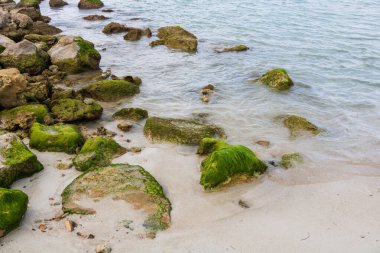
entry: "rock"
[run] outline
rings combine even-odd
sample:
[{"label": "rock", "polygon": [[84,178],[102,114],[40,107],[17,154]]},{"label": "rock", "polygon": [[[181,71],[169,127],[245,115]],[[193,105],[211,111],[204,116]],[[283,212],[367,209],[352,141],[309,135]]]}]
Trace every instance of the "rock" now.
[{"label": "rock", "polygon": [[48,24],[42,21],[37,21],[33,23],[33,29],[27,33],[29,34],[33,33],[43,35],[54,35],[58,34],[62,32],[62,30],[54,26]]},{"label": "rock", "polygon": [[239,200],[238,203],[240,207],[245,208],[250,208],[248,204],[244,201],[243,200]]},{"label": "rock", "polygon": [[52,122],[52,118],[50,116],[48,108],[44,105],[38,104],[27,104],[29,105],[24,105],[0,112],[0,129],[12,131],[19,129],[29,129],[35,121],[36,122],[48,124]]},{"label": "rock", "polygon": [[40,1],[38,0],[20,0],[17,5],[17,7],[32,7],[36,9],[37,9],[41,8],[39,6]]},{"label": "rock", "polygon": [[87,41],[80,37],[68,36],[63,36],[48,52],[51,58],[52,63],[58,66],[60,70],[70,73],[78,73],[83,72],[89,70],[95,70],[99,69],[99,64],[101,57],[99,53],[91,42]]},{"label": "rock", "polygon": [[73,231],[75,226],[76,226],[75,222],[74,222],[70,220],[66,220],[64,223],[66,231],[68,232],[72,232]]},{"label": "rock", "polygon": [[23,73],[28,73],[32,75],[36,75],[40,73],[49,66],[49,57],[46,52],[37,48],[33,43],[27,40],[24,40],[20,42],[10,46],[5,49],[0,55],[0,63],[6,68],[17,68]]},{"label": "rock", "polygon": [[87,140],[83,146],[79,153],[75,158],[73,162],[76,169],[80,171],[86,171],[89,169],[96,167],[102,167],[110,165],[112,159],[125,153],[126,149],[122,147],[115,141],[113,139],[101,137],[95,137]]},{"label": "rock", "polygon": [[99,136],[103,136],[112,137],[116,136],[116,133],[113,132],[108,130],[107,129],[103,127],[99,127],[98,129],[97,127],[97,132],[95,133]]},{"label": "rock", "polygon": [[98,253],[111,253],[112,249],[108,246],[104,244],[99,244],[101,245],[97,245],[96,248],[95,252]]},{"label": "rock", "polygon": [[30,41],[34,43],[43,42],[47,44],[50,49],[58,40],[58,37],[53,35],[45,35],[33,34],[32,34],[25,35],[25,39]]},{"label": "rock", "polygon": [[[0,46],[2,46],[5,51],[5,47],[6,48],[15,44],[15,42],[7,37],[3,35],[0,34]],[[1,51],[0,51],[1,54],[3,52]]]},{"label": "rock", "polygon": [[107,34],[111,34],[118,33],[126,32],[128,31],[128,27],[119,23],[115,22],[112,22],[108,24],[103,28],[103,33]]},{"label": "rock", "polygon": [[95,21],[106,20],[110,18],[103,15],[89,15],[82,18],[89,21]]},{"label": "rock", "polygon": [[117,126],[117,128],[121,130],[121,131],[128,132],[133,126],[133,124],[127,123],[119,123]]},{"label": "rock", "polygon": [[31,128],[30,133],[30,142],[29,144],[31,148],[36,149],[40,151],[61,152],[65,152],[71,154],[75,153],[84,143],[84,139],[81,134],[77,126],[73,125],[63,124],[58,124],[50,126],[43,125],[38,123],[34,123]]},{"label": "rock", "polygon": [[124,108],[116,112],[112,115],[113,118],[119,120],[127,120],[138,121],[144,119],[148,117],[148,111],[145,110],[140,108]]},{"label": "rock", "polygon": [[207,96],[202,96],[201,98],[202,102],[208,103],[209,101],[209,97]]},{"label": "rock", "polygon": [[159,28],[157,37],[158,36],[159,40],[151,43],[150,45],[153,46],[160,45],[164,45],[168,47],[168,48],[177,49],[187,52],[196,52],[198,43],[197,38],[195,35],[187,31],[179,26],[168,26]]},{"label": "rock", "polygon": [[78,4],[78,8],[81,9],[96,9],[100,8],[104,6],[103,2],[100,0],[80,0],[80,2]]},{"label": "rock", "polygon": [[117,164],[110,166],[87,171],[76,179],[69,185],[65,189],[62,194],[62,204],[64,213],[91,214],[96,213],[96,210],[78,203],[82,200],[100,200],[104,198],[123,200],[128,202],[137,209],[142,209],[147,215],[143,225],[148,233],[155,233],[160,230],[164,230],[168,228],[170,224],[170,214],[171,206],[170,202],[166,197],[161,186],[150,173],[140,166],[124,164]]},{"label": "rock", "polygon": [[49,3],[50,7],[55,7],[53,8],[62,7],[69,4],[63,0],[49,0]]},{"label": "rock", "polygon": [[281,159],[280,166],[286,169],[293,167],[297,164],[305,162],[304,161],[303,156],[299,153],[289,153],[291,154],[286,154],[282,155]]},{"label": "rock", "polygon": [[234,181],[244,179],[243,177],[251,178],[266,171],[267,166],[260,160],[256,156],[251,150],[244,146],[239,145],[237,146],[228,145],[225,141],[219,139],[205,138],[201,141],[198,151],[198,154],[209,156],[201,162],[201,178],[200,182],[204,189],[210,189],[227,184]]},{"label": "rock", "polygon": [[128,151],[135,153],[139,153],[143,150],[139,147],[131,147]]},{"label": "rock", "polygon": [[111,9],[103,9],[100,11],[108,13],[115,12]]},{"label": "rock", "polygon": [[43,166],[37,159],[36,155],[31,152],[19,138],[15,134],[11,133],[0,133],[0,187],[6,188],[10,187],[12,183],[16,180],[33,175],[33,174],[42,170]]},{"label": "rock", "polygon": [[26,104],[27,101],[24,93],[27,89],[28,83],[24,75],[21,75],[18,69],[14,68],[9,68],[11,69],[6,69],[0,70],[0,107],[7,108],[11,108],[17,106]]},{"label": "rock", "polygon": [[28,196],[23,192],[19,190],[12,190],[8,189],[0,188],[0,218],[1,216],[0,223],[0,238],[4,236],[19,225],[27,209],[28,201]]},{"label": "rock", "polygon": [[148,118],[144,127],[144,133],[147,138],[151,141],[155,143],[164,142],[169,142],[179,144],[183,144],[198,145],[201,140],[206,137],[223,136],[224,134],[222,129],[213,125],[208,125],[202,124],[192,120],[179,119],[165,118],[152,117]]},{"label": "rock", "polygon": [[262,140],[260,140],[255,143],[266,148],[268,148],[270,146],[270,142],[268,141]]},{"label": "rock", "polygon": [[98,103],[86,104],[82,101],[77,99],[65,98],[67,99],[61,99],[53,101],[51,109],[53,115],[57,121],[62,122],[87,121],[99,119],[102,115],[103,109]]},{"label": "rock", "polygon": [[293,115],[282,116],[283,124],[284,126],[289,129],[291,137],[293,138],[303,134],[301,133],[311,133],[309,134],[315,135],[319,134],[321,131],[319,128],[304,118],[299,116]]},{"label": "rock", "polygon": [[80,92],[84,97],[89,97],[101,101],[110,102],[114,102],[124,98],[127,98],[139,93],[140,91],[139,87],[136,85],[127,81],[121,80],[102,80],[104,81],[99,81],[88,85],[81,89]]},{"label": "rock", "polygon": [[286,71],[287,70],[282,69],[278,68],[280,69],[274,69],[268,72],[258,79],[253,81],[255,82],[258,81],[268,86],[273,89],[278,90],[287,90],[294,85],[292,80],[288,75]]},{"label": "rock", "polygon": [[135,41],[136,41],[140,40],[142,36],[145,36],[149,38],[152,36],[151,30],[148,28],[144,30],[137,28],[128,28],[128,32],[127,33],[124,37],[124,40]]},{"label": "rock", "polygon": [[53,87],[52,90],[51,94],[51,98],[54,102],[54,100],[64,99],[71,98],[69,99],[74,99],[78,97],[78,96],[75,90],[73,89],[66,89],[57,87]]},{"label": "rock", "polygon": [[59,170],[65,170],[69,169],[74,165],[71,163],[58,162],[56,165],[56,168]]},{"label": "rock", "polygon": [[124,80],[135,84],[138,85],[138,86],[142,84],[142,81],[140,77],[134,76],[126,76],[122,79]]},{"label": "rock", "polygon": [[214,92],[215,88],[214,85],[210,84],[209,84],[205,86],[201,89],[201,94],[204,95],[208,95]]},{"label": "rock", "polygon": [[38,75],[40,76],[25,76],[27,77],[28,85],[24,95],[27,99],[28,102],[40,102],[40,103],[44,102],[48,99],[49,99],[51,91],[51,85],[48,78],[42,75]]},{"label": "rock", "polygon": [[219,53],[230,52],[240,52],[249,50],[249,47],[245,45],[241,44],[242,45],[238,45],[231,47],[225,48],[221,50],[220,49],[216,49],[215,52]]}]

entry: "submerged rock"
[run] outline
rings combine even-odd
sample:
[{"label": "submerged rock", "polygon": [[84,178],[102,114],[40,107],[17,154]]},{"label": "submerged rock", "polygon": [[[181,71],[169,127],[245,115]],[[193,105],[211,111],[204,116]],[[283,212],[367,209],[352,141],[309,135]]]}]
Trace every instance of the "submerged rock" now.
[{"label": "submerged rock", "polygon": [[192,120],[179,119],[165,118],[151,117],[148,118],[144,127],[144,133],[147,138],[151,141],[156,143],[163,142],[169,142],[179,144],[183,144],[198,145],[203,138],[208,137],[223,136],[224,134],[222,129],[216,126],[203,124]]},{"label": "submerged rock", "polygon": [[27,100],[24,93],[27,89],[28,83],[24,75],[20,74],[19,70],[15,68],[6,69],[0,70],[0,107],[7,108],[11,108],[17,106],[26,104]]},{"label": "submerged rock", "polygon": [[150,45],[153,47],[159,45],[164,45],[168,47],[168,48],[177,49],[187,52],[196,52],[198,43],[197,38],[195,35],[187,31],[179,26],[168,26],[159,28],[157,37],[158,36],[159,40],[153,41]]},{"label": "submerged rock", "polygon": [[96,9],[100,8],[104,6],[104,3],[100,0],[80,0],[80,2],[78,4],[78,8],[81,9]]},{"label": "submerged rock", "polygon": [[87,140],[73,162],[77,170],[81,171],[85,171],[91,168],[96,167],[102,167],[107,166],[111,164],[111,159],[112,159],[125,153],[126,149],[120,146],[117,142],[112,139],[103,137],[95,137]]},{"label": "submerged rock", "polygon": [[[0,133],[0,187],[6,188],[10,187],[15,180],[30,176],[37,172],[41,171],[43,169],[43,165],[38,161],[36,155],[32,153],[22,141],[18,138],[16,134],[10,133]],[[0,221],[1,224],[1,218]]]},{"label": "submerged rock", "polygon": [[321,131],[319,128],[304,118],[299,116],[293,115],[282,116],[283,123],[285,127],[289,129],[291,136],[292,137],[296,137],[306,132],[307,133],[311,133],[312,135],[316,135],[320,133]]},{"label": "submerged rock", "polygon": [[56,120],[60,122],[67,122],[82,121],[80,120],[86,121],[95,120],[100,118],[104,109],[97,103],[87,104],[80,100],[76,99],[67,98],[63,99],[56,100],[52,102],[52,108],[51,106],[52,113]]},{"label": "submerged rock", "polygon": [[119,23],[115,22],[112,22],[108,24],[103,28],[103,33],[107,34],[111,34],[118,33],[126,32],[128,31],[128,27]]},{"label": "submerged rock", "polygon": [[91,21],[95,21],[106,20],[110,18],[103,15],[90,15],[83,17],[84,20]]},{"label": "submerged rock", "polygon": [[88,85],[80,90],[80,92],[83,96],[92,98],[100,101],[111,102],[117,101],[124,98],[127,98],[139,93],[140,91],[139,87],[135,84],[124,80],[102,80],[104,81],[99,81]]},{"label": "submerged rock", "polygon": [[225,48],[221,50],[220,49],[216,49],[215,52],[219,53],[230,52],[240,52],[249,50],[249,47],[245,45],[241,44],[242,45],[238,45],[231,47]]},{"label": "submerged rock", "polygon": [[132,205],[137,209],[142,209],[147,215],[144,223],[147,233],[154,234],[158,231],[167,229],[170,224],[170,216],[171,206],[170,202],[166,197],[161,186],[150,173],[140,166],[124,164],[119,164],[91,170],[78,177],[69,185],[65,189],[62,194],[62,204],[64,213],[91,214],[96,213],[96,210],[78,204],[79,200],[88,199],[98,200],[109,197],[115,200],[122,200],[126,201]]},{"label": "submerged rock", "polygon": [[256,156],[251,150],[244,146],[239,145],[237,146],[233,146],[228,144],[223,140],[208,138],[204,138],[201,142],[198,151],[199,154],[204,155],[209,155],[201,164],[201,177],[200,184],[206,189],[211,189],[231,182],[242,176],[246,178],[253,177],[266,171],[267,166],[260,160]]},{"label": "submerged rock", "polygon": [[77,126],[73,125],[63,124],[58,124],[50,126],[42,125],[44,124],[34,123],[31,128],[30,133],[30,147],[36,149],[40,151],[61,152],[65,152],[71,154],[76,152],[84,143],[84,139],[81,134]]},{"label": "submerged rock", "polygon": [[50,7],[62,7],[66,5],[68,5],[68,3],[66,1],[62,0],[49,0],[49,3]]},{"label": "submerged rock", "polygon": [[0,188],[0,238],[4,236],[19,225],[27,209],[28,201],[28,196],[23,192],[19,190],[12,190],[8,189]]},{"label": "submerged rock", "polygon": [[266,73],[261,77],[254,81],[259,81],[273,89],[278,90],[286,90],[290,88],[290,87],[294,85],[292,80],[287,73],[286,70],[278,68],[279,69],[274,69]]},{"label": "submerged rock", "polygon": [[112,116],[114,119],[123,120],[127,120],[138,121],[144,119],[148,117],[148,111],[145,110],[140,108],[123,108],[112,115]]},{"label": "submerged rock", "polygon": [[282,155],[281,159],[280,166],[287,169],[293,167],[297,164],[305,162],[304,161],[303,156],[299,153],[289,153],[291,154],[286,154]]}]

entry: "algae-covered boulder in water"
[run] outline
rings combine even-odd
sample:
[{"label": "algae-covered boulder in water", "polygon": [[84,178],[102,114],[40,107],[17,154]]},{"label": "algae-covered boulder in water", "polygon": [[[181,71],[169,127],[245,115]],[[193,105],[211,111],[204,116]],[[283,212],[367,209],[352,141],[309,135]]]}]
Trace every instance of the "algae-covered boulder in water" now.
[{"label": "algae-covered boulder in water", "polygon": [[97,213],[88,203],[86,206],[79,204],[81,200],[87,200],[92,199],[95,201],[99,201],[104,198],[111,198],[115,200],[123,200],[129,203],[136,209],[143,210],[147,215],[144,222],[144,227],[148,233],[154,233],[168,228],[170,224],[170,216],[171,206],[170,202],[166,197],[161,186],[150,173],[139,166],[123,164],[119,164],[96,169],[86,172],[77,178],[69,185],[65,189],[62,194],[62,204],[64,213],[91,214]]},{"label": "algae-covered boulder in water", "polygon": [[278,68],[279,69],[274,69],[266,73],[256,81],[262,82],[264,84],[276,90],[286,90],[293,86],[293,82],[292,80],[284,69]]},{"label": "algae-covered boulder in water", "polygon": [[103,137],[95,137],[87,140],[76,157],[73,162],[77,170],[81,171],[85,171],[91,168],[96,167],[102,167],[107,166],[111,164],[111,159],[116,157],[125,153],[126,149],[120,146],[117,142],[112,139]]},{"label": "algae-covered boulder in water", "polygon": [[201,140],[206,137],[223,136],[223,130],[217,126],[211,125],[202,124],[193,120],[179,119],[166,118],[152,117],[148,118],[144,127],[144,133],[147,138],[153,142],[157,143],[162,142],[169,142],[179,144],[183,144],[198,145]]},{"label": "algae-covered boulder in water", "polygon": [[305,162],[304,161],[303,156],[299,153],[289,153],[291,154],[286,154],[282,155],[280,163],[280,166],[287,169],[293,167],[297,164]]},{"label": "algae-covered boulder in water", "polygon": [[144,119],[148,117],[148,111],[145,110],[140,108],[124,108],[114,113],[112,117],[115,119],[127,120],[138,121]]},{"label": "algae-covered boulder in water", "polygon": [[80,93],[86,97],[93,98],[100,101],[110,102],[114,102],[124,98],[127,98],[139,93],[140,91],[139,87],[135,84],[124,80],[102,80],[104,81],[99,81],[88,85],[80,90]]},{"label": "algae-covered boulder in water", "polygon": [[106,34],[113,34],[118,33],[127,32],[129,28],[126,26],[122,24],[116,22],[112,22],[108,24],[103,28],[102,32]]},{"label": "algae-covered boulder in water", "polygon": [[62,7],[69,4],[66,1],[62,0],[49,0],[49,3],[50,7],[56,8],[58,7]]},{"label": "algae-covered boulder in water", "polygon": [[78,8],[81,9],[96,9],[100,8],[104,6],[103,2],[100,0],[80,0],[80,2],[78,4]]},{"label": "algae-covered boulder in water", "polygon": [[321,131],[319,128],[304,118],[299,116],[293,115],[283,116],[283,123],[285,127],[289,129],[291,136],[292,137],[296,137],[304,133],[309,133],[313,135],[318,135]]},{"label": "algae-covered boulder in water", "polygon": [[11,131],[19,129],[27,129],[31,127],[34,122],[49,124],[53,120],[50,116],[48,108],[44,105],[38,104],[28,104],[11,109],[0,112],[0,129],[3,129]]},{"label": "algae-covered boulder in water", "polygon": [[229,47],[222,49],[218,49],[214,50],[218,53],[231,52],[240,52],[249,50],[249,47],[245,45],[241,44],[240,45],[236,45],[236,46]]},{"label": "algae-covered boulder in water", "polygon": [[26,146],[15,134],[11,133],[0,133],[0,187],[7,188],[16,180],[22,178],[30,176],[35,173],[40,171],[43,169],[43,165],[38,161],[36,155],[31,152]]},{"label": "algae-covered boulder in water", "polygon": [[12,190],[8,189],[0,188],[0,238],[4,236],[19,225],[27,209],[28,201],[28,196],[23,192],[19,190]]},{"label": "algae-covered boulder in water", "polygon": [[200,184],[206,189],[211,189],[221,185],[229,183],[232,180],[242,176],[246,178],[254,177],[256,175],[264,173],[267,167],[262,161],[258,159],[252,151],[246,147],[241,145],[235,146],[229,145],[223,140],[208,138],[206,138],[201,141],[198,153],[201,154],[210,154],[201,164],[201,177]]},{"label": "algae-covered boulder in water", "polygon": [[104,109],[97,103],[93,102],[91,104],[87,104],[81,100],[68,98],[66,99],[61,99],[53,101],[51,110],[54,117],[60,122],[70,122],[84,120],[84,121],[89,120],[95,120],[100,118]]},{"label": "algae-covered boulder in water", "polygon": [[40,151],[61,152],[65,152],[71,154],[76,152],[84,143],[84,139],[79,130],[77,126],[73,125],[65,124],[58,124],[50,126],[42,125],[44,124],[34,123],[30,131],[30,147],[36,149]]},{"label": "algae-covered boulder in water", "polygon": [[151,46],[164,45],[168,47],[168,48],[177,49],[187,52],[196,52],[198,43],[197,38],[195,35],[187,31],[179,26],[168,26],[159,28],[157,37],[158,36],[159,40],[154,41],[150,44]]},{"label": "algae-covered boulder in water", "polygon": [[48,52],[51,58],[51,62],[59,67],[60,70],[70,73],[78,73],[83,72],[89,70],[95,70],[99,69],[99,65],[101,58],[101,56],[97,50],[95,49],[94,44],[80,37],[68,36],[63,36]]}]

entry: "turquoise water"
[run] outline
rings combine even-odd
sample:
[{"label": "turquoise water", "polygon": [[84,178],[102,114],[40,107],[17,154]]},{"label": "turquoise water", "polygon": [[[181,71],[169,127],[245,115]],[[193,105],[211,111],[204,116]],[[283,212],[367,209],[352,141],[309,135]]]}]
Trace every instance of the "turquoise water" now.
[{"label": "turquoise water", "polygon": [[[98,49],[107,48],[102,53],[101,68],[111,68],[116,75],[134,74],[144,79],[140,95],[120,106],[140,106],[148,109],[151,115],[181,117],[191,117],[193,113],[210,113],[208,120],[225,128],[230,142],[248,145],[266,159],[276,159],[284,152],[301,151],[308,159],[307,166],[312,169],[340,170],[355,173],[366,171],[374,172],[380,170],[380,159],[378,155],[380,147],[380,6],[373,0],[360,1],[346,0],[338,1],[246,1],[139,1],[105,0],[106,8],[115,9],[114,13],[103,13],[98,10],[80,11],[76,5],[77,1],[67,1],[71,4],[61,9],[50,9],[46,0],[42,4],[42,12],[53,19],[51,23],[64,30],[64,34],[79,35],[94,42]],[[100,31],[111,20],[135,27],[149,27],[155,33],[159,27],[169,25],[180,25],[195,34],[199,40],[199,48],[196,54],[176,52],[163,47],[150,48],[148,43],[156,38],[144,38],[137,42],[124,41],[121,34],[107,36]],[[273,118],[281,114],[299,114],[327,131],[317,137],[289,140],[287,130]],[[260,85],[248,83],[248,80],[256,78],[268,70],[277,67],[286,68],[295,82],[295,87],[288,92],[276,93]],[[248,52],[217,54],[213,51],[215,47],[229,46],[241,43],[247,44],[251,48]],[[207,105],[200,101],[200,88],[209,83],[213,83],[217,90]],[[113,19],[93,22],[84,21],[82,17],[91,14],[103,14]],[[255,144],[256,140],[269,140],[272,144],[270,148],[266,149]],[[143,18],[136,22],[130,18]]]}]

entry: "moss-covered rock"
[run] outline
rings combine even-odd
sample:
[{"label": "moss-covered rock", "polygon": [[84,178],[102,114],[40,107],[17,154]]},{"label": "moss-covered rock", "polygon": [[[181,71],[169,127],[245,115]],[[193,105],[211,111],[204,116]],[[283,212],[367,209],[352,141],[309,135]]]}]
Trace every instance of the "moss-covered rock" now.
[{"label": "moss-covered rock", "polygon": [[53,35],[46,35],[32,34],[28,34],[23,37],[27,40],[32,42],[35,43],[43,42],[47,44],[49,48],[54,45],[58,41],[58,37]]},{"label": "moss-covered rock", "polygon": [[249,50],[249,47],[245,45],[241,44],[240,45],[236,45],[231,47],[229,47],[222,49],[218,49],[214,50],[218,53],[231,52],[240,52]]},{"label": "moss-covered rock", "polygon": [[104,3],[100,0],[80,0],[80,2],[78,4],[78,8],[81,9],[96,9],[100,8],[104,6]]},{"label": "moss-covered rock", "polygon": [[126,149],[120,146],[117,142],[112,139],[103,137],[95,137],[87,140],[73,162],[77,170],[81,171],[85,171],[91,168],[96,167],[102,167],[107,166],[111,164],[111,159],[121,155],[126,152]]},{"label": "moss-covered rock", "polygon": [[140,108],[124,108],[114,113],[112,117],[115,119],[122,120],[127,120],[138,121],[144,119],[148,117],[148,111],[145,110]]},{"label": "moss-covered rock", "polygon": [[228,183],[240,176],[248,177],[249,178],[265,172],[267,167],[262,161],[258,159],[252,151],[246,147],[240,145],[234,146],[228,144],[223,140],[208,138],[206,138],[201,141],[198,153],[201,154],[210,154],[201,164],[201,177],[200,184],[206,189],[211,189]]},{"label": "moss-covered rock", "polygon": [[41,171],[43,168],[42,164],[38,161],[36,155],[31,152],[25,145],[15,134],[11,133],[0,133],[0,187],[7,188],[16,180],[22,178],[30,176],[35,173]]},{"label": "moss-covered rock", "polygon": [[299,153],[289,153],[291,154],[286,154],[282,155],[280,163],[280,166],[287,169],[293,167],[297,164],[305,162],[303,156]]},{"label": "moss-covered rock", "polygon": [[12,190],[8,189],[0,188],[0,238],[4,236],[19,225],[27,209],[28,201],[28,196],[23,192],[19,190]]},{"label": "moss-covered rock", "polygon": [[40,1],[38,0],[20,0],[17,5],[17,7],[32,7],[39,10],[40,6],[39,8]]},{"label": "moss-covered rock", "polygon": [[90,97],[100,101],[111,102],[117,101],[124,98],[127,98],[139,93],[140,91],[139,87],[135,84],[124,80],[102,80],[104,81],[99,81],[88,85],[80,90],[81,94],[86,97]]},{"label": "moss-covered rock", "polygon": [[180,119],[165,118],[153,117],[148,118],[144,127],[144,133],[147,138],[151,141],[156,143],[163,142],[169,142],[179,144],[183,144],[198,145],[203,138],[208,137],[223,136],[224,134],[222,129],[216,126],[203,124],[192,120]]},{"label": "moss-covered rock", "polygon": [[92,207],[81,206],[78,202],[84,199],[92,199],[98,201],[104,198],[111,198],[115,200],[123,200],[128,202],[136,208],[144,211],[147,215],[144,223],[147,233],[156,233],[157,231],[167,229],[170,224],[170,216],[171,206],[170,202],[166,197],[161,186],[150,173],[139,166],[123,164],[119,164],[91,170],[83,174],[77,178],[69,185],[65,189],[62,194],[62,204],[64,213],[91,214],[97,213]]},{"label": "moss-covered rock", "polygon": [[294,115],[288,115],[282,117],[283,123],[285,127],[289,129],[291,137],[293,138],[298,136],[304,133],[309,133],[313,135],[318,135],[321,131],[318,127],[302,117]]},{"label": "moss-covered rock", "polygon": [[87,104],[80,100],[67,98],[68,99],[61,99],[53,101],[51,109],[52,113],[56,120],[60,122],[71,122],[85,120],[83,121],[95,120],[100,118],[104,109],[98,104],[94,102],[90,104]]},{"label": "moss-covered rock", "polygon": [[19,129],[27,129],[31,127],[34,122],[36,122],[48,124],[52,122],[48,108],[44,105],[38,104],[28,104],[11,109],[0,112],[0,129],[3,129],[11,131]]},{"label": "moss-covered rock", "polygon": [[128,31],[128,27],[122,24],[116,22],[112,22],[108,24],[103,28],[102,32],[106,34],[112,34],[126,32]]},{"label": "moss-covered rock", "polygon": [[77,126],[73,125],[65,124],[58,124],[50,126],[42,125],[44,124],[34,123],[31,128],[30,133],[30,147],[42,151],[61,152],[65,152],[71,154],[76,152],[84,143],[84,139],[79,130]]},{"label": "moss-covered rock", "polygon": [[159,40],[155,41],[150,44],[151,46],[164,45],[168,47],[168,48],[177,49],[187,52],[196,52],[198,43],[197,38],[195,35],[187,31],[179,26],[168,26],[159,28],[157,37],[158,36]]},{"label": "moss-covered rock", "polygon": [[257,81],[261,82],[266,85],[273,89],[278,90],[287,90],[294,85],[292,80],[284,69],[278,68],[279,69],[274,69],[264,74],[263,76],[256,80]]}]

